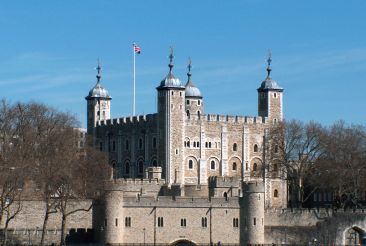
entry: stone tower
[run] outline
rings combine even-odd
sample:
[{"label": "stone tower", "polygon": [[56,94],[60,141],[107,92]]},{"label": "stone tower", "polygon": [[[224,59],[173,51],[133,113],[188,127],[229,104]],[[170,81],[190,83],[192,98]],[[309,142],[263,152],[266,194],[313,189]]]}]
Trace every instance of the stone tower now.
[{"label": "stone tower", "polygon": [[104,199],[104,219],[99,222],[102,233],[102,239],[104,242],[104,244],[114,244],[118,243],[123,242],[123,235],[122,231],[127,223],[131,223],[131,217],[124,217],[124,209],[122,209],[123,205],[123,191],[117,190],[119,189],[111,189],[106,191]]},{"label": "stone tower", "polygon": [[282,105],[283,97],[283,88],[279,87],[277,83],[270,77],[271,69],[270,65],[272,60],[271,58],[271,54],[270,52],[267,61],[268,64],[267,69],[267,75],[266,79],[262,82],[260,87],[257,89],[258,93],[258,115],[262,117],[268,117],[270,122],[275,122],[283,120],[283,109]]},{"label": "stone tower", "polygon": [[95,86],[90,90],[88,96],[84,98],[87,100],[87,132],[89,136],[93,136],[95,127],[97,122],[101,120],[105,120],[110,119],[110,113],[111,101],[112,97],[110,96],[108,92],[101,84],[101,67],[98,61],[97,72],[97,76],[96,74],[97,81]]},{"label": "stone tower", "polygon": [[183,155],[181,152],[183,151],[184,123],[185,113],[184,109],[185,93],[185,88],[181,83],[179,79],[174,76],[172,72],[173,66],[173,50],[171,49],[169,68],[169,71],[167,75],[161,82],[157,88],[158,96],[158,116],[159,146],[163,146],[158,151],[158,165],[162,166],[162,175],[167,183],[183,183],[181,176],[183,172]]},{"label": "stone tower", "polygon": [[265,199],[264,184],[263,182],[258,180],[259,181],[251,181],[243,184],[243,197],[241,200],[240,217],[241,221],[240,228],[240,245],[247,245],[264,244],[264,203]]},{"label": "stone tower", "polygon": [[196,87],[194,85],[191,78],[192,77],[191,68],[192,68],[191,64],[191,60],[189,57],[188,70],[188,74],[187,72],[188,80],[185,86],[185,108],[187,116],[193,118],[197,117],[198,119],[204,114],[203,99],[202,101],[203,98],[199,89]]}]

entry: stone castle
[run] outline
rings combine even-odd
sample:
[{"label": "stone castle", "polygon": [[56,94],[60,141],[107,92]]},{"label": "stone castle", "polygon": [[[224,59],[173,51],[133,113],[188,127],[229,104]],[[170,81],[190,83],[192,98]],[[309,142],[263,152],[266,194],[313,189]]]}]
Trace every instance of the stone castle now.
[{"label": "stone castle", "polygon": [[[366,229],[366,210],[339,211],[328,209],[292,209],[287,207],[287,184],[279,163],[271,163],[268,157],[267,131],[271,125],[283,119],[283,90],[271,77],[271,58],[268,59],[267,76],[258,89],[258,117],[221,115],[205,113],[204,100],[200,90],[193,83],[190,63],[188,67],[187,82],[184,86],[179,79],[173,75],[173,54],[171,54],[168,73],[157,87],[157,113],[140,116],[134,116],[112,119],[110,113],[112,97],[101,83],[101,69],[98,65],[97,82],[87,95],[87,134],[92,137],[94,143],[97,148],[108,153],[112,170],[105,197],[99,201],[94,201],[93,211],[76,213],[68,221],[69,239],[85,234],[98,245],[110,244],[125,245],[137,244],[144,245],[214,245],[281,244],[307,244],[315,239],[324,244],[340,244],[357,245],[362,242],[362,238]],[[14,238],[23,244],[38,242],[43,218],[43,205],[41,201],[26,201],[24,208],[16,219],[12,221],[9,227]],[[51,215],[47,235],[47,242],[56,244],[59,240],[59,213]],[[91,201],[75,201],[74,206],[89,206]]]},{"label": "stone castle", "polygon": [[[287,211],[287,184],[278,163],[271,163],[268,157],[268,143],[266,136],[270,126],[283,119],[283,89],[271,77],[271,57],[268,58],[267,75],[257,90],[258,94],[258,117],[209,114],[204,111],[204,99],[199,89],[193,84],[190,61],[188,66],[187,81],[184,86],[179,79],[173,75],[173,54],[171,53],[168,73],[156,88],[157,92],[157,113],[139,116],[112,119],[110,114],[111,104],[111,97],[108,92],[101,84],[101,73],[98,65],[97,83],[90,91],[87,97],[87,131],[93,138],[94,144],[101,150],[109,153],[109,158],[113,171],[113,179],[105,199],[100,206],[100,211],[96,216],[96,228],[102,228],[98,234],[99,241],[113,244],[128,243],[164,243],[174,245],[195,245],[212,243],[247,244],[283,243],[280,227],[292,222],[278,225],[277,211]],[[296,242],[309,240],[316,230],[309,234],[294,232],[289,232]],[[299,221],[299,227],[304,223]]]}]

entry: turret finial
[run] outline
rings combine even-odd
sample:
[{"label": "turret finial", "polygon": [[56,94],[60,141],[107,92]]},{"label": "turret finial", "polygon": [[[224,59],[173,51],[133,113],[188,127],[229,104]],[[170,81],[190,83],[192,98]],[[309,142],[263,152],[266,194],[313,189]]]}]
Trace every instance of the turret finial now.
[{"label": "turret finial", "polygon": [[272,52],[270,48],[268,51],[267,65],[268,63],[267,68],[267,77],[270,77],[271,67],[270,67],[272,60]]},{"label": "turret finial", "polygon": [[102,71],[100,63],[100,59],[98,57],[97,62],[97,68],[96,66],[97,73],[96,77],[97,79],[97,83],[99,83],[101,78],[101,69]]},{"label": "turret finial", "polygon": [[188,58],[188,63],[187,67],[188,71],[187,74],[189,82],[191,79],[192,72],[191,74],[192,64],[191,57]]},{"label": "turret finial", "polygon": [[174,57],[173,52],[173,48],[174,47],[170,46],[170,50],[169,61],[170,59],[169,67],[170,71],[171,71],[174,65],[173,64],[173,59]]}]

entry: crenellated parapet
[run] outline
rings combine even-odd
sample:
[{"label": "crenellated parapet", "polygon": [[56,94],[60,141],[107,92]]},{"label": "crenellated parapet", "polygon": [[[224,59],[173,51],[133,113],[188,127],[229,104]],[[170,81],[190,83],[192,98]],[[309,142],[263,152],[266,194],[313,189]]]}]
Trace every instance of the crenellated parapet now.
[{"label": "crenellated parapet", "polygon": [[200,115],[202,116],[194,115],[186,116],[186,120],[190,121],[194,121],[201,120],[209,122],[223,122],[231,123],[252,124],[264,124],[268,123],[268,119],[267,117],[255,116],[240,116],[226,115],[212,114],[208,114],[206,115]]},{"label": "crenellated parapet", "polygon": [[149,114],[147,115],[141,115],[124,117],[111,119],[99,121],[97,123],[97,127],[110,126],[118,126],[125,125],[138,124],[150,122],[158,120],[157,119],[157,114]]}]

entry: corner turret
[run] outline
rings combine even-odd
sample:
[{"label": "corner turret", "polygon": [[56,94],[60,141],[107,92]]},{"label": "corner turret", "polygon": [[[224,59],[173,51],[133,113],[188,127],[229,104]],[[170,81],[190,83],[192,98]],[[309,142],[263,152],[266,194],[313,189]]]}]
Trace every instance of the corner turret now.
[{"label": "corner turret", "polygon": [[97,74],[96,76],[97,80],[96,85],[90,90],[88,96],[84,97],[87,101],[87,131],[88,135],[94,135],[94,129],[98,121],[110,119],[110,110],[112,97],[111,97],[106,89],[102,86],[101,82],[101,67],[98,59]]},{"label": "corner turret", "polygon": [[203,113],[203,98],[200,91],[193,83],[191,78],[192,76],[191,70],[192,68],[191,61],[190,57],[188,63],[187,69],[188,67],[187,77],[188,75],[188,80],[185,86],[185,98],[186,100],[185,105],[186,113],[188,117],[195,115],[196,115],[199,120],[201,116]]},{"label": "corner turret", "polygon": [[173,49],[171,48],[169,57],[170,61],[169,65],[169,71],[166,77],[161,82],[157,88],[158,94],[158,126],[160,134],[158,140],[160,146],[164,146],[163,148],[159,148],[158,153],[158,165],[162,167],[162,178],[166,180],[167,183],[182,183],[183,157],[183,148],[184,126],[185,113],[184,108],[185,92],[185,88],[181,83],[179,79],[174,76],[172,70],[174,66],[173,63]]},{"label": "corner turret", "polygon": [[268,117],[271,122],[282,121],[283,117],[283,109],[282,105],[283,89],[277,84],[278,83],[269,76],[272,70],[270,66],[272,61],[271,56],[271,52],[269,52],[267,63],[268,64],[267,69],[267,75],[266,79],[262,82],[260,87],[257,89],[258,93],[258,115],[262,117]]}]

